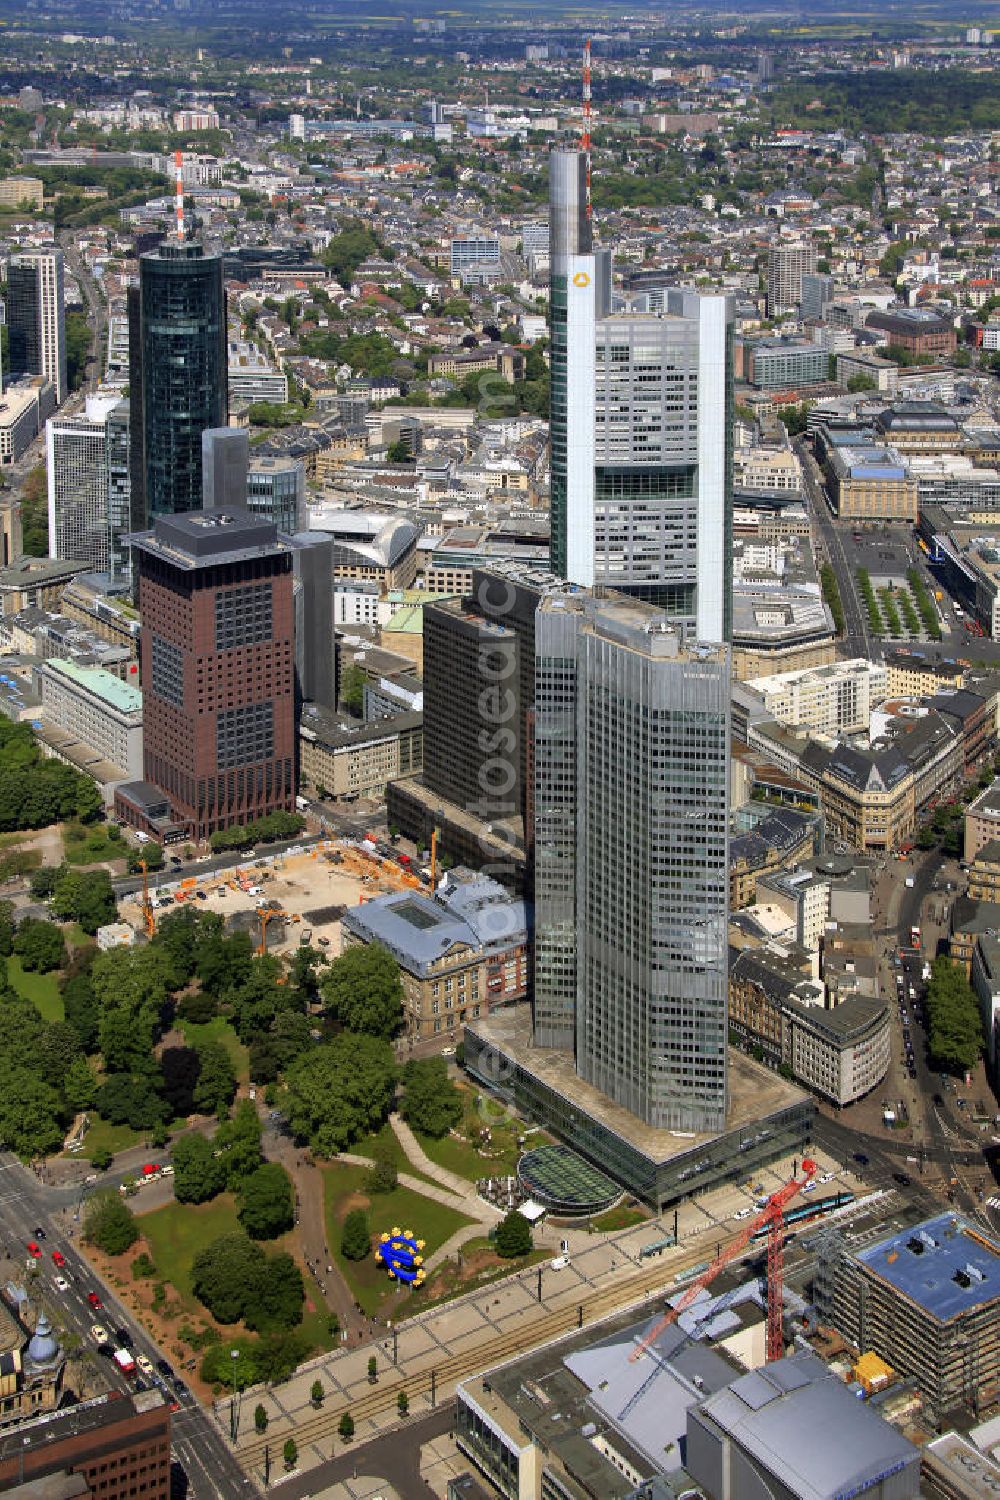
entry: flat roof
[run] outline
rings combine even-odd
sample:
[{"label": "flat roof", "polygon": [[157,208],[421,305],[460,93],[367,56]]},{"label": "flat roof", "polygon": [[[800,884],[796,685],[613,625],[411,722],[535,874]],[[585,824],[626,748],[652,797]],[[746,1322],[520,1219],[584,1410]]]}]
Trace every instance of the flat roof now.
[{"label": "flat roof", "polygon": [[[562,1097],[573,1101],[579,1109],[657,1163],[665,1162],[718,1139],[720,1132],[679,1133],[653,1127],[578,1076],[573,1056],[565,1051],[533,1046],[530,1007],[521,1004],[504,1008],[502,1016],[479,1018],[469,1023],[469,1028]],[[728,1078],[729,1096],[725,1132],[756,1124],[766,1129],[766,1118],[810,1098],[806,1092],[731,1047],[728,1051]]]},{"label": "flat roof", "polygon": [[940,1322],[946,1322],[970,1311],[994,1303],[1000,1294],[1000,1243],[961,1215],[945,1212],[906,1231],[883,1240],[861,1251],[857,1258],[860,1263]]},{"label": "flat roof", "polygon": [[103,668],[94,666],[83,666],[70,660],[61,658],[50,658],[41,669],[69,679],[72,683],[99,698],[117,712],[127,715],[140,714],[142,710],[143,696],[140,690]]}]

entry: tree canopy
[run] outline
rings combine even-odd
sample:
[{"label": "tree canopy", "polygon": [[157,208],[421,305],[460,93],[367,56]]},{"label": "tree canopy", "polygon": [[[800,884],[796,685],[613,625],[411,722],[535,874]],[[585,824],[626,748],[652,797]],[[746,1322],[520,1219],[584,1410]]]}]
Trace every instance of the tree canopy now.
[{"label": "tree canopy", "polygon": [[344,1033],[295,1060],[287,1070],[283,1102],[292,1131],[322,1157],[333,1156],[361,1136],[381,1127],[388,1115],[394,1098],[397,1074],[389,1044],[378,1038]]},{"label": "tree canopy", "polygon": [[174,1194],[179,1203],[202,1203],[215,1197],[226,1187],[226,1167],[220,1156],[216,1156],[213,1144],[197,1131],[180,1137],[173,1145],[171,1158],[174,1169]]},{"label": "tree canopy", "polygon": [[196,1254],[192,1268],[192,1286],[196,1295],[219,1322],[228,1324],[242,1320],[248,1328],[258,1332],[293,1327],[301,1321],[304,1298],[304,1290],[301,1273],[291,1256],[283,1252],[270,1257],[243,1232],[221,1236]]},{"label": "tree canopy", "polygon": [[86,1205],[83,1229],[84,1239],[110,1255],[120,1255],[133,1244],[139,1236],[133,1215],[119,1193],[110,1190],[93,1195]]},{"label": "tree canopy", "polygon": [[381,943],[350,946],[331,963],[320,983],[320,992],[330,1012],[348,1031],[375,1037],[391,1038],[399,1028],[402,1019],[403,995],[399,966]]},{"label": "tree canopy", "polygon": [[239,1221],[249,1236],[256,1240],[272,1239],[292,1228],[294,1221],[294,1193],[291,1180],[284,1167],[274,1162],[265,1162],[243,1179],[240,1190]]},{"label": "tree canopy", "polygon": [[461,1093],[449,1077],[445,1060],[439,1056],[425,1059],[413,1059],[406,1064],[403,1073],[404,1092],[401,1107],[402,1116],[412,1128],[435,1138],[442,1137],[459,1122],[463,1113],[463,1102]]},{"label": "tree canopy", "polygon": [[43,757],[30,726],[0,717],[0,832],[45,827],[59,821],[74,819],[91,822],[102,808],[101,794],[93,779],[58,760]]},{"label": "tree canopy", "polygon": [[981,1055],[983,1044],[982,1024],[975,994],[967,980],[962,965],[943,957],[934,961],[926,999],[928,1023],[927,1033],[928,1049],[935,1066],[948,1071],[965,1071],[973,1067]]}]

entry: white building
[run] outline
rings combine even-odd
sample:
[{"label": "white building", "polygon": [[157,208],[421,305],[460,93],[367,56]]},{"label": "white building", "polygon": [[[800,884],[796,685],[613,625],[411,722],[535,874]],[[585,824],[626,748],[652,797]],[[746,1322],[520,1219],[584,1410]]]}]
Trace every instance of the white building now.
[{"label": "white building", "polygon": [[256,344],[251,341],[230,341],[228,347],[228,365],[227,370],[229,406],[231,413],[256,402],[283,404],[288,401],[288,383],[286,374],[271,364]]},{"label": "white building", "polygon": [[117,394],[88,396],[82,415],[50,419],[46,424],[49,548],[50,557],[87,563],[95,570],[119,572],[125,568],[122,539],[129,526],[129,436],[127,410]]},{"label": "white building", "polygon": [[768,492],[801,493],[803,487],[801,465],[797,456],[792,449],[784,447],[776,448],[760,446],[738,448],[733,455],[733,487]]},{"label": "white building", "polygon": [[142,692],[103,668],[82,666],[63,658],[50,658],[36,671],[44,719],[93,752],[100,761],[107,762],[121,771],[123,780],[141,780],[143,772],[142,739]]},{"label": "white building", "polygon": [[888,668],[883,664],[858,658],[795,671],[748,679],[748,686],[761,697],[767,714],[785,725],[808,728],[833,736],[868,732],[872,710],[888,696]]}]

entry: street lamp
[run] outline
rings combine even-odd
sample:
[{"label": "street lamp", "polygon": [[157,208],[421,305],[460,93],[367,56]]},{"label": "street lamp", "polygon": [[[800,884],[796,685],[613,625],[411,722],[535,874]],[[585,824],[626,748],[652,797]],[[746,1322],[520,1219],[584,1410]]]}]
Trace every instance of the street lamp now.
[{"label": "street lamp", "polygon": [[234,1445],[237,1441],[239,1424],[239,1401],[238,1372],[238,1362],[241,1351],[237,1348],[233,1348],[231,1353],[233,1380],[233,1392],[230,1411],[231,1421],[231,1439]]}]

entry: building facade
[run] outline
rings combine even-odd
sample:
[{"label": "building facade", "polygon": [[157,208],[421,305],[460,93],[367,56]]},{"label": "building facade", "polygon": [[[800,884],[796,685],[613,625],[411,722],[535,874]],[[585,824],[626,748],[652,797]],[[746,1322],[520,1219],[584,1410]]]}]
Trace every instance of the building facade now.
[{"label": "building facade", "polygon": [[143,695],[138,688],[100,667],[84,667],[67,660],[52,657],[38,669],[37,678],[44,718],[95,751],[99,757],[121,770],[123,777],[138,779],[143,771]]},{"label": "building facade", "polygon": [[57,406],[63,403],[68,393],[64,298],[64,263],[62,249],[53,248],[18,251],[12,256],[8,267],[7,313],[10,371],[14,376],[27,375],[43,376],[53,387]]},{"label": "building facade", "polygon": [[770,249],[768,260],[767,287],[767,309],[769,318],[799,310],[803,300],[803,278],[816,272],[817,253],[815,244],[811,241],[792,244],[777,244]]},{"label": "building facade", "polygon": [[134,527],[139,530],[158,516],[198,510],[202,507],[202,432],[226,426],[228,412],[226,303],[220,258],[208,255],[195,243],[166,243],[140,258],[139,286],[129,290],[129,372],[132,425],[132,514]]},{"label": "building facade", "polygon": [[197,840],[277,810],[293,810],[295,791],[294,625],[291,546],[278,538],[274,525],[243,512],[207,511],[199,514],[158,517],[154,530],[133,537],[138,569],[145,726],[144,779],[168,797],[175,815]]},{"label": "building facade", "polygon": [[534,802],[536,929],[535,1020],[538,1044],[572,1049],[581,1078],[655,1128],[709,1130],[724,1129],[726,1114],[726,1003],[727,997],[729,660],[727,647],[684,648],[662,614],[647,606],[578,595],[553,595],[543,601],[536,622],[535,756]]},{"label": "building facade", "polygon": [[124,540],[130,521],[129,408],[116,397],[87,396],[83,415],[50,419],[46,425],[49,556],[87,563],[92,570],[122,576],[128,568],[128,550]]},{"label": "building facade", "polygon": [[0,1447],[0,1489],[7,1489],[66,1471],[82,1475],[89,1487],[88,1493],[104,1500],[132,1500],[140,1493],[147,1500],[169,1500],[171,1489],[171,1411],[158,1390],[122,1394],[115,1390],[53,1413],[44,1414],[18,1427],[16,1448],[10,1441]]}]

